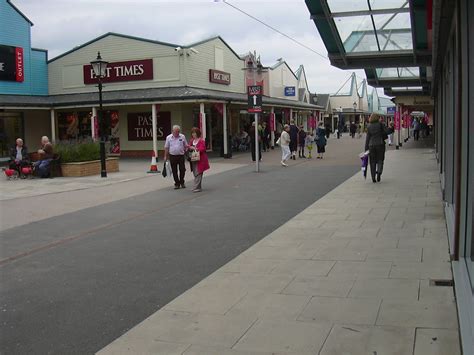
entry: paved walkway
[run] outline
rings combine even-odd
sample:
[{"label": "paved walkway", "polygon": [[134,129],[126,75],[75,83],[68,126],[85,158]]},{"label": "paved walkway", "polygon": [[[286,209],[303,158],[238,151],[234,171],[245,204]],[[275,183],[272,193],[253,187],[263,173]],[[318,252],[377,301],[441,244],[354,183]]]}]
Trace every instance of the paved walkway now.
[{"label": "paved walkway", "polygon": [[218,270],[106,347],[98,354],[231,354],[235,355],[252,354],[377,354],[454,355],[459,354],[456,308],[452,287],[431,286],[431,279],[452,279],[438,174],[432,151],[424,148],[388,152],[382,184],[374,184],[357,174]]}]

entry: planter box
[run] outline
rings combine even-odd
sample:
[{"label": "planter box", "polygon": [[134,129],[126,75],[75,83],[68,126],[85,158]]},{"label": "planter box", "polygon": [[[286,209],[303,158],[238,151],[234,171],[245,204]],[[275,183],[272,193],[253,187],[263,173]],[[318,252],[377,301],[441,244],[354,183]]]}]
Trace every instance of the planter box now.
[{"label": "planter box", "polygon": [[[101,164],[99,159],[94,161],[79,162],[69,163],[62,163],[61,165],[62,177],[76,177],[96,175],[100,175],[101,169]],[[119,172],[119,158],[107,158],[106,164],[107,172]]]}]

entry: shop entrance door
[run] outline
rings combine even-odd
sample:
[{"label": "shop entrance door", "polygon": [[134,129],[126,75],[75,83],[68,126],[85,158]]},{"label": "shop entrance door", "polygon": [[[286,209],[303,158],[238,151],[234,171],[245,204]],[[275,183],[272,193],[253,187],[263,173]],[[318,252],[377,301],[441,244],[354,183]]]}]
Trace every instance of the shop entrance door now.
[{"label": "shop entrance door", "polygon": [[[0,112],[0,158],[9,158],[9,149],[13,147],[17,138],[24,138],[24,119],[21,113],[4,112]],[[25,146],[29,143],[25,141]]]}]

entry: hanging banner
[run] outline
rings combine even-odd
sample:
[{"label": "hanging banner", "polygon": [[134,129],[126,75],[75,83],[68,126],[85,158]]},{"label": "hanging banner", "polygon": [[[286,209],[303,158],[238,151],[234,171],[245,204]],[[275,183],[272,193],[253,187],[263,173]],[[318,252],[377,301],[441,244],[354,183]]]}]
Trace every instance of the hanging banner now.
[{"label": "hanging banner", "polygon": [[0,81],[9,81],[24,82],[24,61],[23,48],[19,47],[0,45]]},{"label": "hanging banner", "polygon": [[275,131],[276,127],[275,117],[275,113],[270,113],[269,121],[269,125],[270,131]]},{"label": "hanging banner", "polygon": [[110,125],[111,129],[110,140],[110,146],[109,153],[112,154],[120,154],[121,150],[120,151],[119,122],[119,116],[118,111],[111,111],[110,114]]},{"label": "hanging banner", "polygon": [[395,130],[400,130],[400,111],[396,111],[394,115],[394,126]]},{"label": "hanging banner", "polygon": [[213,105],[215,106],[214,107],[221,117],[223,117],[224,106],[223,103],[217,103]]}]

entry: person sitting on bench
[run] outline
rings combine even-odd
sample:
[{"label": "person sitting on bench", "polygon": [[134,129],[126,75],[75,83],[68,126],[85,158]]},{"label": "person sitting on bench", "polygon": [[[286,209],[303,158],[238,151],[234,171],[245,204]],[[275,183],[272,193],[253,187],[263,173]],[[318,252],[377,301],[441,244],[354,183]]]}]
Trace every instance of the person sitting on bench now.
[{"label": "person sitting on bench", "polygon": [[30,165],[30,162],[27,148],[24,144],[22,138],[17,138],[15,147],[10,149],[10,158],[9,165],[10,169],[16,170],[21,176],[21,168]]}]

